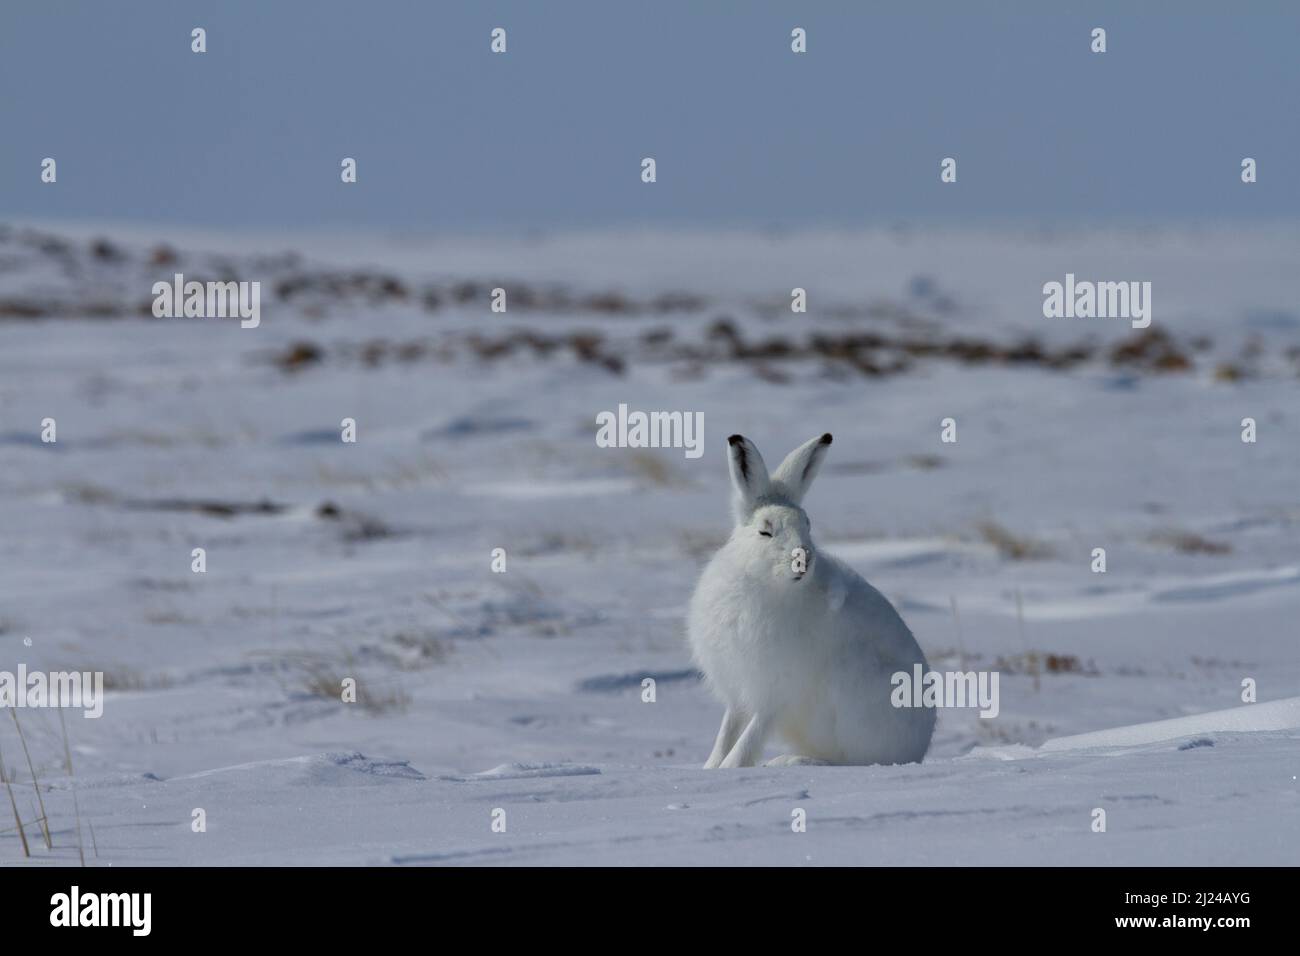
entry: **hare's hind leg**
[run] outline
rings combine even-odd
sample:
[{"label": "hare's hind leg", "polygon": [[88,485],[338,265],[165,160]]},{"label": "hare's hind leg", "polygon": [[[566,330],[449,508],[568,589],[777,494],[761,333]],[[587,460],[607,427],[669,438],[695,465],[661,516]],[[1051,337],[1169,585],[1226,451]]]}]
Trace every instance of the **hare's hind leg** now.
[{"label": "hare's hind leg", "polygon": [[746,715],[729,706],[725,712],[717,735],[713,749],[703,769],[714,769],[718,767],[733,747],[747,721]]},{"label": "hare's hind leg", "polygon": [[762,754],[772,725],[771,719],[762,715],[755,715],[748,723],[733,747],[719,766],[723,768],[749,767],[754,765]]}]

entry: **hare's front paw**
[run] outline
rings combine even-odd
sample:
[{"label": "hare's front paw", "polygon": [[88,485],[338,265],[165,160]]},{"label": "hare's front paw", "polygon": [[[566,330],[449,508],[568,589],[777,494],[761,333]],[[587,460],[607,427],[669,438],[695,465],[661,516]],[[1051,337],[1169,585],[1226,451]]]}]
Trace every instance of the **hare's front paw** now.
[{"label": "hare's front paw", "polygon": [[785,754],[765,762],[764,767],[820,766],[831,766],[829,762],[822,759],[792,754]]}]

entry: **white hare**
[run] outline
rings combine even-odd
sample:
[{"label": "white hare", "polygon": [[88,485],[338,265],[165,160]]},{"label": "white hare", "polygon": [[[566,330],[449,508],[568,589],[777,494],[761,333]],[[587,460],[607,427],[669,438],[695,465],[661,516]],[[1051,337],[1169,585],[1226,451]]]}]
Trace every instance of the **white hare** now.
[{"label": "white hare", "polygon": [[821,763],[854,765],[921,761],[928,747],[936,719],[933,707],[897,708],[891,704],[891,675],[927,663],[912,633],[889,602],[849,566],[814,547],[802,501],[833,439],[828,433],[799,446],[771,476],[754,444],[738,434],[728,438],[735,529],[704,570],[689,607],[688,632],[695,662],[727,709],[705,769],[753,766],[762,756],[767,739],[775,733],[795,750],[771,764]]}]

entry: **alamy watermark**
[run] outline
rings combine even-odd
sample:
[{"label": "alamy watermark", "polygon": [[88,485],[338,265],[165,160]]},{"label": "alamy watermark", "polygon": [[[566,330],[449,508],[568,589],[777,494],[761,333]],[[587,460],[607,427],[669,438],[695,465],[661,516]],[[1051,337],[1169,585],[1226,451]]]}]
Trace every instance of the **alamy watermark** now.
[{"label": "alamy watermark", "polygon": [[173,282],[158,281],[151,287],[155,297],[151,313],[158,318],[194,317],[199,318],[241,318],[241,328],[257,328],[260,323],[260,281],[209,281],[205,283],[185,280],[183,274],[175,273]]},{"label": "alamy watermark", "polygon": [[105,893],[81,892],[79,886],[73,885],[68,893],[56,893],[51,898],[50,925],[56,927],[129,927],[135,937],[151,935],[151,893]]},{"label": "alamy watermark", "polygon": [[940,708],[956,708],[979,707],[981,718],[996,718],[1000,710],[999,697],[999,673],[995,671],[944,672],[923,670],[922,664],[913,664],[913,672],[897,671],[891,677],[891,704],[897,708],[923,707]]},{"label": "alamy watermark", "polygon": [[619,404],[617,413],[605,410],[596,415],[596,423],[599,427],[596,437],[597,447],[642,448],[684,448],[686,459],[699,458],[703,452],[704,417],[702,412],[660,411],[629,411],[627,404]]},{"label": "alamy watermark", "polygon": [[50,672],[28,671],[25,664],[20,664],[16,673],[0,669],[0,707],[17,708],[42,708],[49,707],[82,709],[85,718],[99,718],[103,712],[103,672],[74,672],[54,671]]},{"label": "alamy watermark", "polygon": [[1130,320],[1133,328],[1144,329],[1151,324],[1151,281],[1102,281],[1076,280],[1074,273],[1067,273],[1064,283],[1055,281],[1045,283],[1042,290],[1044,296],[1043,315],[1048,318],[1118,318]]}]

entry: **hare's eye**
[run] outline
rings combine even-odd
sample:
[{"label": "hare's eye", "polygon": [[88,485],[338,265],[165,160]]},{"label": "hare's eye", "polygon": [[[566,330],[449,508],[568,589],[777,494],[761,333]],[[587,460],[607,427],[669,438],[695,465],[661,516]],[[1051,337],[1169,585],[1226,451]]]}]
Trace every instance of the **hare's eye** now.
[{"label": "hare's eye", "polygon": [[768,537],[772,537],[773,536],[771,532],[769,531],[759,531],[760,535]]}]

